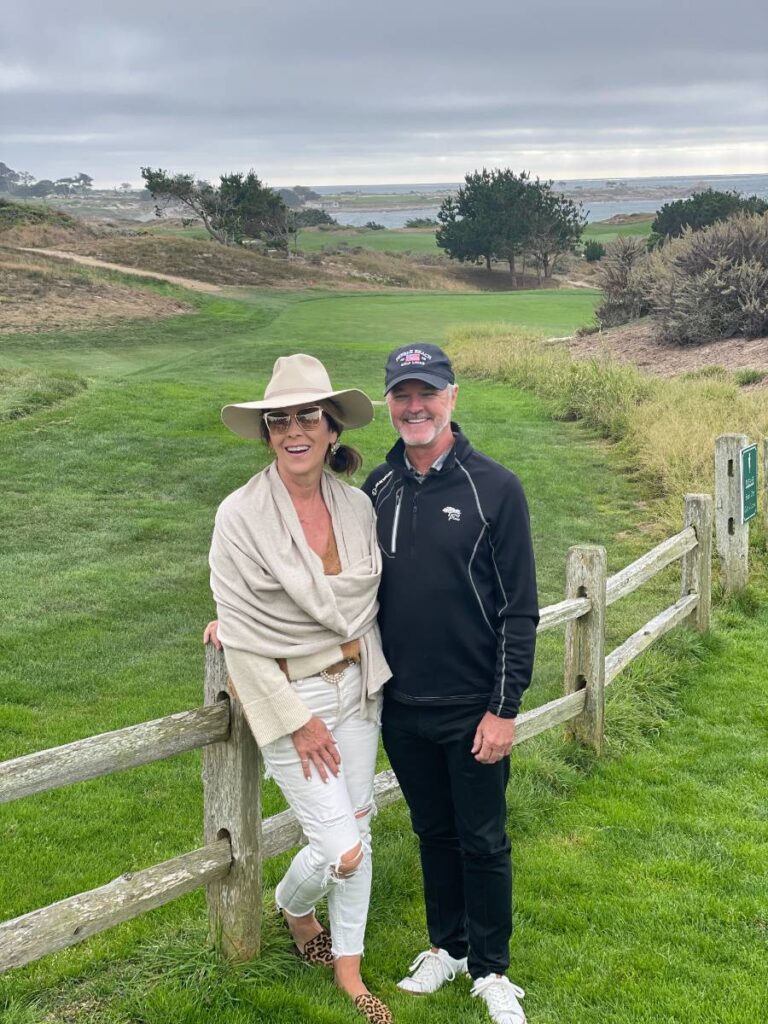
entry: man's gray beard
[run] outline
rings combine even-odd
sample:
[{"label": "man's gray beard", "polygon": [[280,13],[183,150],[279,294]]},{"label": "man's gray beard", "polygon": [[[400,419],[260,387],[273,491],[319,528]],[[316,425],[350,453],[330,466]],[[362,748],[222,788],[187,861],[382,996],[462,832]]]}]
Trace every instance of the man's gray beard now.
[{"label": "man's gray beard", "polygon": [[438,426],[435,418],[430,421],[434,429],[433,437],[429,440],[411,441],[406,441],[399,426],[395,425],[390,412],[390,419],[394,428],[404,442],[406,446],[411,448],[418,447],[425,447],[431,445],[450,424],[450,414],[446,417],[444,422]]}]

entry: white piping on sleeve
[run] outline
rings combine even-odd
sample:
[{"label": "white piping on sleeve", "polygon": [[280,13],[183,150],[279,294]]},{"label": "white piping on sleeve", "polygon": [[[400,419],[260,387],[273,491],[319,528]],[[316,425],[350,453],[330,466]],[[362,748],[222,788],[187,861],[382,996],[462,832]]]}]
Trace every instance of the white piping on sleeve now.
[{"label": "white piping on sleeve", "polygon": [[472,575],[472,565],[480,543],[486,531],[486,525],[483,525],[479,534],[467,567],[468,569],[468,576],[479,607],[481,611],[483,618],[492,634],[496,637],[496,632],[489,620],[474,582]]},{"label": "white piping on sleeve", "polygon": [[[492,562],[496,576],[504,601],[501,613],[507,608],[508,600],[497,565],[490,530],[490,525],[484,516],[478,493],[471,475],[457,456],[455,462],[466,475],[473,492],[478,512],[488,534],[488,539]],[[500,689],[500,699],[496,713],[500,714],[506,700],[505,692],[506,678],[506,637],[505,633],[507,621],[506,617],[502,617],[501,640],[501,649],[502,655]],[[483,608],[483,615],[490,628],[493,629],[485,613]],[[477,596],[477,591],[472,580],[470,572],[470,580]],[[496,634],[496,630],[492,631]]]},{"label": "white piping on sleeve", "polygon": [[396,493],[395,504],[395,509],[393,517],[393,522],[390,547],[391,553],[394,557],[396,553],[397,536],[403,492],[404,489],[402,485]]}]

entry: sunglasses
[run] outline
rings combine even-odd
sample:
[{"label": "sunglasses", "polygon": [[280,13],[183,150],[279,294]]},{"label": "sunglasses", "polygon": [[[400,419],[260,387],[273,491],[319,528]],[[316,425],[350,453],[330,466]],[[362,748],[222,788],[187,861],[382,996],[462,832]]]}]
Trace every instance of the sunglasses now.
[{"label": "sunglasses", "polygon": [[297,425],[303,430],[312,430],[318,428],[323,415],[323,410],[319,405],[302,409],[294,413],[270,412],[264,413],[264,420],[270,433],[275,434],[283,434],[287,432],[290,426],[291,420],[295,418]]}]

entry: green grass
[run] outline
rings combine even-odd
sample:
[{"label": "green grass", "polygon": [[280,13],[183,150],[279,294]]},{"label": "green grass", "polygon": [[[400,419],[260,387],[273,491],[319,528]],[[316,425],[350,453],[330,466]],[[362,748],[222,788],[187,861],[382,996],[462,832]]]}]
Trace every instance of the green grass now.
[{"label": "green grass", "polygon": [[[196,315],[118,330],[4,338],[0,344],[0,365],[36,373],[65,371],[89,378],[87,390],[15,422],[0,424],[5,488],[0,514],[0,599],[5,617],[0,642],[0,758],[7,758],[200,704],[202,671],[201,630],[212,613],[205,563],[214,509],[221,498],[264,464],[263,450],[226,432],[217,418],[222,403],[260,395],[276,355],[306,350],[327,360],[335,383],[381,392],[385,352],[405,340],[442,340],[462,324],[504,322],[562,335],[590,319],[597,296],[583,291],[488,295],[385,295],[253,294],[243,302],[195,296]],[[552,733],[517,753],[510,793],[510,823],[517,862],[515,979],[530,988],[531,1022],[577,1020],[641,1024],[651,1020],[738,1021],[726,1012],[734,1000],[749,1008],[761,995],[754,943],[760,932],[759,826],[747,812],[762,796],[752,785],[762,757],[766,719],[754,713],[752,666],[765,663],[765,623],[735,608],[728,613],[740,631],[738,685],[727,685],[735,648],[724,636],[701,667],[702,643],[682,633],[612,687],[607,760],[598,766]],[[57,1024],[85,1018],[94,1024],[354,1021],[354,1015],[330,984],[289,958],[285,933],[268,920],[263,959],[240,968],[223,965],[205,946],[204,900],[197,894],[0,979],[0,1007],[10,1024]],[[19,914],[192,848],[201,842],[200,757],[193,754],[1,807],[0,919]],[[474,443],[519,472],[530,498],[543,605],[563,596],[565,552],[572,543],[604,542],[612,572],[654,543],[645,496],[614,452],[581,425],[553,421],[538,399],[495,382],[465,380],[461,385],[457,417]],[[393,1002],[398,1021],[483,1020],[478,1007],[454,989],[422,1004],[394,994],[394,981],[425,941],[416,852],[404,806],[384,810],[375,824],[377,861],[366,970],[370,982]],[[668,603],[677,586],[670,572],[608,613],[612,645]],[[544,634],[527,708],[558,694],[561,676],[562,638]],[[378,408],[374,425],[352,438],[372,466],[393,440],[384,409]],[[275,813],[283,803],[271,784],[265,791],[265,814]],[[286,855],[267,863],[266,883],[275,885]],[[737,719],[727,730],[707,728],[720,715]],[[679,932],[679,963],[670,962],[670,944]],[[722,887],[711,865],[719,861],[728,872]],[[651,741],[671,714],[662,743]],[[714,1000],[715,1016],[704,1016],[707,998]]]},{"label": "green grass", "polygon": [[396,253],[409,252],[416,254],[428,253],[435,256],[443,251],[436,246],[434,229],[391,229],[375,230],[360,228],[351,228],[325,231],[315,230],[302,230],[298,236],[298,250],[304,252],[312,252],[327,248],[354,247],[358,246],[380,252],[392,252]]},{"label": "green grass", "polygon": [[48,373],[25,370],[0,370],[0,421],[20,419],[38,410],[55,404],[78,393],[86,386],[86,382],[81,378],[69,375],[54,376]]},{"label": "green grass", "polygon": [[614,224],[607,222],[594,222],[587,225],[583,235],[583,240],[594,239],[603,242],[609,241],[619,236],[626,236],[630,235],[645,236],[649,235],[654,218],[650,217],[646,220],[639,220],[633,223],[625,224]]},{"label": "green grass", "polygon": [[[437,255],[443,252],[436,246],[434,229],[392,229],[374,230],[354,227],[340,228],[332,230],[304,229],[298,233],[297,246],[299,251],[309,253],[329,249],[361,247],[379,252]],[[653,218],[631,224],[619,225],[603,222],[588,223],[584,231],[583,240],[593,239],[605,242],[624,235],[649,235]],[[195,226],[187,228],[158,226],[148,229],[148,233],[206,240],[209,236],[203,227]]]}]

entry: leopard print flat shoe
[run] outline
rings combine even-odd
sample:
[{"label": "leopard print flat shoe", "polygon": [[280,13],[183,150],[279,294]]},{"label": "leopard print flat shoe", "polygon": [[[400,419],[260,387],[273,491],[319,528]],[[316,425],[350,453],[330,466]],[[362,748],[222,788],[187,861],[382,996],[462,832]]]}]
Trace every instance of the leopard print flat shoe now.
[{"label": "leopard print flat shoe", "polygon": [[372,1024],[393,1024],[393,1017],[391,1011],[381,1000],[369,993],[356,996],[353,1001],[356,1008],[361,1015]]},{"label": "leopard print flat shoe", "polygon": [[[330,933],[323,927],[321,932],[306,942],[301,949],[295,941],[293,948],[298,957],[308,964],[333,968],[332,942]],[[277,912],[283,924],[293,938],[290,926],[281,909],[277,907]]]},{"label": "leopard print flat shoe", "polygon": [[333,968],[333,961],[331,936],[326,929],[322,931],[304,944],[303,949],[294,944],[295,949],[300,958],[309,964]]}]

